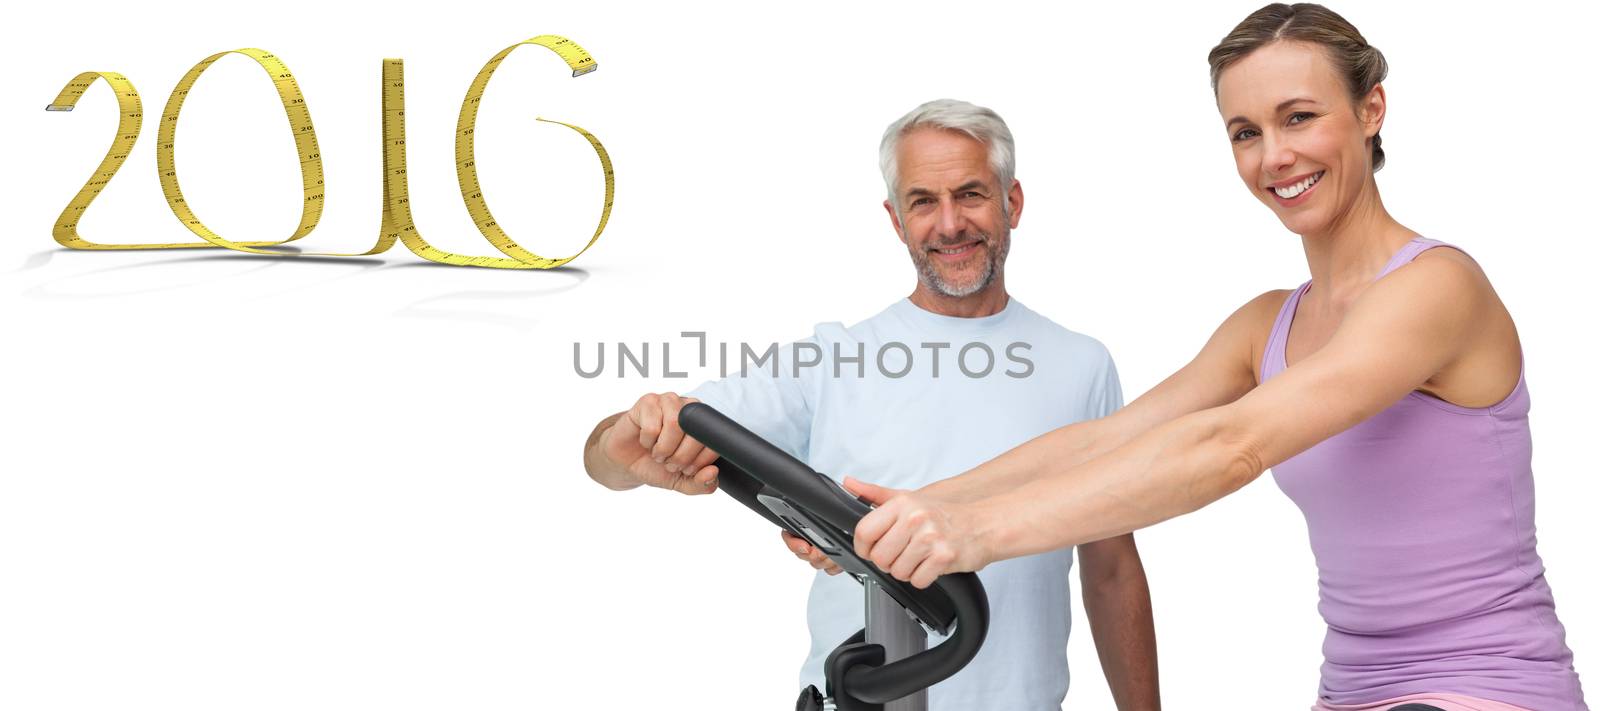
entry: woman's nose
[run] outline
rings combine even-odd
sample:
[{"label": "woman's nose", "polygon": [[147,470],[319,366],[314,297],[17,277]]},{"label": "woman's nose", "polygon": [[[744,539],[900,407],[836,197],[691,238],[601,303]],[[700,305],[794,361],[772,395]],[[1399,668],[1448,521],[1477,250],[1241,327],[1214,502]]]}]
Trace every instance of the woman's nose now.
[{"label": "woman's nose", "polygon": [[1264,168],[1270,173],[1279,174],[1288,170],[1294,165],[1296,158],[1295,154],[1289,141],[1268,134],[1263,137],[1264,152],[1263,156]]}]

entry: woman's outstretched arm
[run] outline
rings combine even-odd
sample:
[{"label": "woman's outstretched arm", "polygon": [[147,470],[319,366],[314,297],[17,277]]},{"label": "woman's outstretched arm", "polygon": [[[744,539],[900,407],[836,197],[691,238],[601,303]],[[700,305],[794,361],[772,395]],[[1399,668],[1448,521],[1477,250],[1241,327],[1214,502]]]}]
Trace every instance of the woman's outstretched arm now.
[{"label": "woman's outstretched arm", "polygon": [[1460,357],[1472,340],[1475,325],[1496,301],[1482,272],[1462,254],[1423,257],[1374,284],[1354,302],[1327,346],[1232,403],[1193,412],[1160,424],[1073,468],[1053,466],[1050,451],[1031,451],[1024,462],[1029,469],[1009,473],[1026,483],[970,503],[945,502],[918,492],[893,492],[850,480],[847,487],[881,505],[856,526],[856,551],[898,578],[924,587],[942,573],[979,569],[990,562],[1059,548],[1129,532],[1197,509],[1249,483],[1269,467],[1381,411],[1420,386]]},{"label": "woman's outstretched arm", "polygon": [[968,503],[1009,491],[1049,472],[1078,466],[1117,448],[1150,429],[1184,415],[1236,401],[1256,385],[1255,359],[1269,333],[1272,320],[1289,292],[1280,290],[1263,294],[1234,312],[1214,333],[1199,353],[1186,365],[1128,405],[1106,417],[1065,426],[1036,437],[967,472],[923,487],[920,492],[941,499]]}]

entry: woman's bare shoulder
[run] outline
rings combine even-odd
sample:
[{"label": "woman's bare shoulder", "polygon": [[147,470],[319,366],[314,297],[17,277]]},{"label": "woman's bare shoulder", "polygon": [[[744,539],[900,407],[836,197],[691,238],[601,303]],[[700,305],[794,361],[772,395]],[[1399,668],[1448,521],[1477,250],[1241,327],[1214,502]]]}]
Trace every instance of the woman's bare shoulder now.
[{"label": "woman's bare shoulder", "polygon": [[1240,307],[1230,319],[1239,322],[1239,329],[1252,334],[1252,340],[1264,341],[1290,296],[1294,293],[1295,289],[1274,289],[1262,293]]}]

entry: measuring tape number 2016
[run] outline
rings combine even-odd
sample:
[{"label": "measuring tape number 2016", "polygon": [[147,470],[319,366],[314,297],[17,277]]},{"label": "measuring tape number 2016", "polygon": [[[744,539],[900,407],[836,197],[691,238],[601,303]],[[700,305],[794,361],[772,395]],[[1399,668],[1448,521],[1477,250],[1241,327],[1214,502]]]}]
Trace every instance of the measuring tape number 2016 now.
[{"label": "measuring tape number 2016", "polygon": [[[574,255],[558,258],[543,257],[516,243],[496,222],[484,197],[476,168],[474,136],[478,107],[490,78],[503,60],[521,45],[537,45],[551,50],[569,65],[575,78],[595,71],[599,67],[587,51],[571,40],[555,35],[541,35],[508,47],[489,60],[474,79],[460,108],[455,141],[456,170],[462,197],[479,231],[504,257],[462,255],[435,248],[418,233],[410,208],[406,169],[403,62],[395,57],[383,60],[382,114],[384,203],[379,238],[371,249],[358,253],[288,252],[270,249],[303,238],[315,228],[321,216],[324,199],[322,159],[309,111],[293,74],[278,56],[259,48],[220,52],[199,62],[177,83],[163,111],[157,137],[157,167],[164,197],[176,217],[203,242],[107,244],[85,240],[76,230],[82,215],[122,166],[136,142],[142,123],[142,102],[129,79],[115,72],[83,72],[70,81],[46,110],[69,112],[97,78],[105,80],[115,92],[121,115],[113,144],[97,169],[59,216],[52,232],[56,241],[67,248],[86,250],[117,250],[221,247],[241,252],[272,255],[365,256],[383,253],[398,241],[423,259],[449,265],[515,269],[549,269],[570,262],[594,244],[605,228],[613,206],[614,176],[610,156],[596,136],[575,125],[541,118],[536,120],[568,127],[583,136],[592,146],[603,168],[605,193],[600,221],[588,243]],[[200,75],[219,58],[236,53],[252,58],[271,76],[291,128],[299,160],[304,200],[299,227],[286,239],[266,242],[229,240],[204,225],[187,205],[178,182],[174,150],[177,122],[184,99]]]}]

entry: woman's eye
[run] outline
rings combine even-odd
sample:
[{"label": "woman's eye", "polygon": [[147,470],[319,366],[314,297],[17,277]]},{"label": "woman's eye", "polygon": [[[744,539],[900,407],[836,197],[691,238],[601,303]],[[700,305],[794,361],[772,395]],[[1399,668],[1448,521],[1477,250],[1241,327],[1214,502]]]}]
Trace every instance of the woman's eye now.
[{"label": "woman's eye", "polygon": [[1314,114],[1307,112],[1296,112],[1289,117],[1288,123],[1292,125],[1298,123],[1314,118]]},{"label": "woman's eye", "polygon": [[1255,129],[1245,128],[1235,133],[1232,137],[1233,142],[1241,142],[1255,137],[1259,134]]}]

